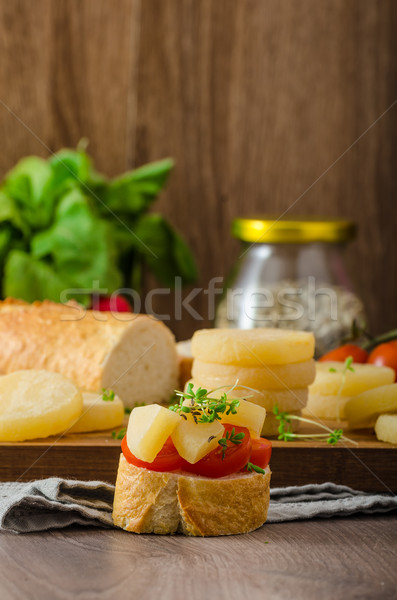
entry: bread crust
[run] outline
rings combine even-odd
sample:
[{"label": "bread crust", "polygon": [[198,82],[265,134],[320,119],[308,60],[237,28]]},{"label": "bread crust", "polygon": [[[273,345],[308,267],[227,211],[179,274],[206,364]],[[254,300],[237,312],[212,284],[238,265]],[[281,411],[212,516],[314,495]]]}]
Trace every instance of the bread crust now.
[{"label": "bread crust", "polygon": [[254,473],[243,474],[217,479],[206,478],[183,473],[161,473],[137,467],[128,462],[121,453],[116,484],[113,512],[113,520],[115,525],[132,532],[167,534],[181,533],[192,536],[213,536],[246,533],[254,530],[263,525],[267,517],[271,471],[267,469],[265,475]]},{"label": "bread crust", "polygon": [[[35,368],[58,372],[70,379],[84,391],[99,391],[104,387],[113,387],[125,404],[131,405],[136,401],[157,402],[167,400],[178,382],[178,363],[174,337],[168,328],[162,323],[149,316],[120,313],[115,316],[109,312],[86,310],[73,301],[65,305],[47,301],[30,304],[12,298],[0,303],[0,373],[6,374],[15,371]],[[126,397],[126,390],[140,390],[137,386],[132,386],[128,379],[136,376],[144,382],[158,377],[149,390],[144,388],[147,398]],[[130,372],[123,376],[125,365],[121,365],[120,356],[136,353],[130,363]],[[135,348],[135,340],[139,338],[141,347]],[[152,389],[153,397],[149,397]]]}]

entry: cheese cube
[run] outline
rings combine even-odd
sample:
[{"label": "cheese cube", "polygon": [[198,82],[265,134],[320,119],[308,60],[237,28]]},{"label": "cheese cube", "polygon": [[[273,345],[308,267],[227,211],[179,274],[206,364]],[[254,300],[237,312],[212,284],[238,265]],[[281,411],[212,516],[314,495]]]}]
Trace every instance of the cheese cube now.
[{"label": "cheese cube", "polygon": [[247,428],[260,435],[263,427],[266,416],[266,410],[263,408],[246,400],[240,399],[240,403],[236,410],[238,410],[236,414],[230,413],[228,416],[225,412],[221,416],[221,422],[233,425]]},{"label": "cheese cube", "polygon": [[153,462],[159,452],[167,439],[173,432],[182,419],[178,414],[168,409],[156,404],[139,407],[132,410],[130,417],[126,435],[128,447],[132,454],[142,461],[149,462]]},{"label": "cheese cube", "polygon": [[194,419],[189,413],[185,414],[186,420],[180,416],[180,422],[172,434],[172,440],[179,454],[188,462],[192,464],[197,462],[218,446],[218,440],[223,437],[224,428],[218,420],[211,423],[195,423]]}]

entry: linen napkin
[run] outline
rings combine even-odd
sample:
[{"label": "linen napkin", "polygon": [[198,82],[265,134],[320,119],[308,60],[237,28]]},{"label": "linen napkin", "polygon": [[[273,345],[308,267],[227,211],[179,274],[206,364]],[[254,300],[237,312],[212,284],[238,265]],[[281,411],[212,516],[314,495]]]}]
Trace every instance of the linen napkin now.
[{"label": "linen napkin", "polygon": [[[26,483],[0,483],[0,530],[16,533],[25,533],[66,527],[70,525],[81,525],[106,528],[113,527],[111,515],[114,491],[114,486],[101,481],[88,481],[66,480],[58,478],[49,478]],[[358,513],[374,514],[397,510],[397,497],[391,494],[374,494],[357,491],[345,486],[325,483],[321,484],[270,489],[271,498],[267,522],[274,523],[297,520],[346,516]]]}]

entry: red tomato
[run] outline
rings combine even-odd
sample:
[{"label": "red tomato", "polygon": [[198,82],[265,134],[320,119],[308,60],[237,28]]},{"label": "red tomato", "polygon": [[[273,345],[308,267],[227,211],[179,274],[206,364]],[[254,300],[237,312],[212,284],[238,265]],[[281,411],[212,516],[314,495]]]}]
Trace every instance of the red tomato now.
[{"label": "red tomato", "polygon": [[262,438],[252,438],[252,444],[251,455],[249,461],[253,464],[264,469],[269,465],[270,459],[272,451],[272,445],[270,441],[266,439]]},{"label": "red tomato", "polygon": [[396,373],[395,382],[397,379],[397,344],[394,341],[390,342],[381,344],[374,349],[370,354],[368,359],[368,363],[373,364],[379,366],[387,366],[393,368]]},{"label": "red tomato", "polygon": [[178,453],[172,441],[171,437],[168,438],[162,449],[156,457],[153,462],[150,463],[142,461],[134,456],[130,451],[127,444],[126,437],[125,435],[120,446],[127,461],[133,465],[155,471],[165,472],[174,471],[182,468],[185,462]]},{"label": "red tomato", "polygon": [[229,475],[238,472],[248,463],[252,447],[250,434],[247,428],[224,424],[225,430],[230,432],[234,429],[236,434],[243,432],[245,435],[240,444],[228,443],[224,458],[222,458],[222,448],[220,445],[195,464],[190,464],[186,463],[184,468],[190,472],[207,477],[217,478]]},{"label": "red tomato", "polygon": [[320,362],[325,361],[331,361],[344,362],[347,358],[351,356],[353,358],[353,362],[358,363],[366,363],[368,358],[368,354],[365,350],[354,344],[345,344],[329,352],[322,356],[319,360]]},{"label": "red tomato", "polygon": [[132,309],[129,303],[123,296],[119,295],[115,295],[111,296],[106,296],[94,297],[91,307],[94,310],[104,311],[111,312],[132,312]]}]

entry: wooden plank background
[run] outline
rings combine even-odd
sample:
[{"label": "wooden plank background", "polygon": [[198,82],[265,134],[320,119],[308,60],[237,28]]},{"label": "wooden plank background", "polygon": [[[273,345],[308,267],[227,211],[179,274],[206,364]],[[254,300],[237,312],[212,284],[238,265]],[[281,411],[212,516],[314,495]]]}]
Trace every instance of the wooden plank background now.
[{"label": "wooden plank background", "polygon": [[[372,331],[379,332],[396,326],[397,287],[396,214],[397,112],[396,32],[397,4],[394,0],[301,0],[118,0],[0,0],[0,177],[23,155],[31,153],[45,155],[65,145],[74,146],[83,135],[90,139],[90,150],[100,170],[112,175],[154,159],[172,155],[178,164],[168,188],[157,205],[188,238],[199,261],[201,287],[212,277],[226,274],[239,252],[238,243],[229,236],[232,217],[263,213],[281,214],[291,206],[290,214],[310,214],[352,218],[359,223],[359,237],[349,248],[347,259],[368,312]],[[188,336],[199,325],[184,314],[184,320],[170,322],[179,339]],[[205,316],[206,296],[200,294],[194,305]]]}]

